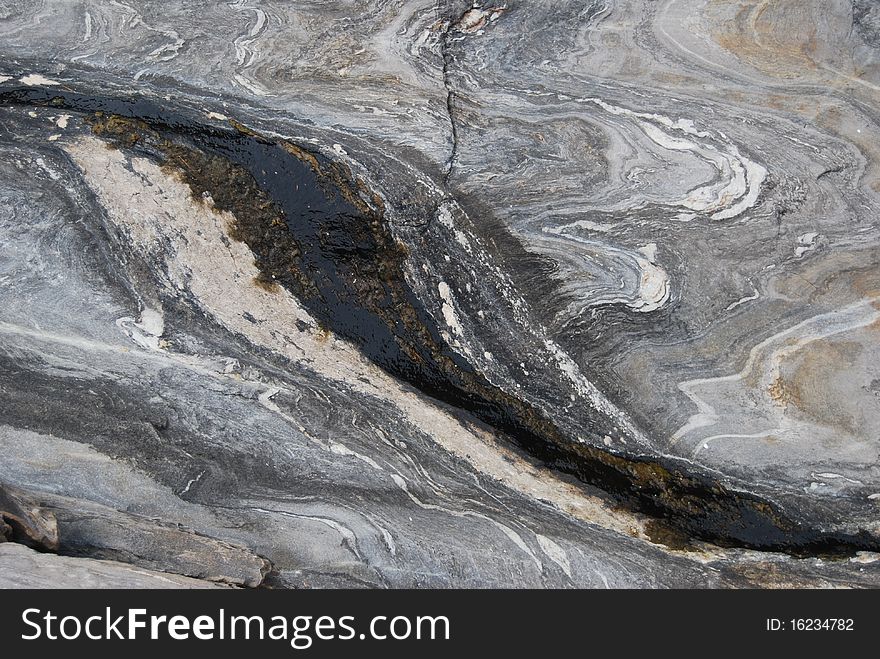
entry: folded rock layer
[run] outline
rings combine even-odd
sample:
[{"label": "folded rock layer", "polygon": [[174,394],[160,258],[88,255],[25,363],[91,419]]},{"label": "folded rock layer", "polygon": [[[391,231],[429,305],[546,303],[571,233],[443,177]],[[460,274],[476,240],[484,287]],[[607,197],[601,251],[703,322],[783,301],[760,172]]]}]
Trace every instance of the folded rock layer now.
[{"label": "folded rock layer", "polygon": [[[410,586],[475,585],[874,585],[878,540],[877,349],[880,285],[877,263],[877,15],[867,3],[719,3],[694,1],[587,3],[362,3],[357,9],[247,2],[190,10],[185,4],[68,2],[11,3],[0,21],[0,151],[0,271],[4,481],[35,496],[59,496],[69,503],[56,510],[61,552],[67,527],[81,556],[131,557],[152,568],[237,584]],[[152,539],[190,543],[194,560],[175,562]],[[199,572],[197,558],[212,546],[224,560]]]}]

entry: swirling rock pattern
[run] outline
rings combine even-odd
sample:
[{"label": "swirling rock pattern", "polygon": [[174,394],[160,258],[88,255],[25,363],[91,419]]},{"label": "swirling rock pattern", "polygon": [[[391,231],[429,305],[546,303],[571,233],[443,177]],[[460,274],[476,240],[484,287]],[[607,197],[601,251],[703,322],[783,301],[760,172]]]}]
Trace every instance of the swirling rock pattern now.
[{"label": "swirling rock pattern", "polygon": [[[366,0],[341,3],[6,0],[0,4],[0,319],[3,482],[60,514],[57,561],[81,561],[83,576],[120,569],[94,560],[138,555],[139,565],[181,575],[176,582],[286,586],[607,586],[880,585],[880,374],[878,370],[880,157],[880,12],[873,2],[633,1],[476,3]],[[163,556],[152,539],[222,556],[206,575]],[[38,574],[40,560],[16,557]]]}]

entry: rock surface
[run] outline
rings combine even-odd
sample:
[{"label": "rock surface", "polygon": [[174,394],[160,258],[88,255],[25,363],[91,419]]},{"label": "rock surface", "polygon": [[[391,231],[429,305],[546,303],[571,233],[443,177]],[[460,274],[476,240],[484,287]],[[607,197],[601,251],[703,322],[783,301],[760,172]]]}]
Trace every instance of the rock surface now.
[{"label": "rock surface", "polygon": [[141,569],[120,562],[89,559],[80,559],[37,552],[20,544],[4,543],[0,545],[0,588],[91,588],[161,589],[204,588],[217,588],[222,586],[213,583],[161,572]]},{"label": "rock surface", "polygon": [[241,546],[212,539],[176,525],[165,524],[158,520],[122,512],[81,499],[43,495],[44,504],[57,520],[59,541],[58,551],[65,555],[90,557],[127,563],[149,569],[166,571],[201,579],[248,587],[260,586],[271,567],[270,563]]},{"label": "rock surface", "polygon": [[[873,2],[713,2],[705,0],[480,3],[364,0],[340,5],[246,1],[201,5],[159,1],[11,0],[0,5],[0,442],[4,483],[65,501],[58,519],[87,555],[119,557],[130,551],[151,567],[187,574],[215,546],[247,547],[203,574],[255,586],[264,556],[274,566],[268,582],[278,586],[880,586],[880,359],[880,152],[880,12]],[[175,558],[156,549],[166,541],[193,554]]]},{"label": "rock surface", "polygon": [[59,549],[57,520],[54,514],[25,493],[19,490],[14,490],[0,485],[0,541],[16,542],[42,550],[53,551]]}]

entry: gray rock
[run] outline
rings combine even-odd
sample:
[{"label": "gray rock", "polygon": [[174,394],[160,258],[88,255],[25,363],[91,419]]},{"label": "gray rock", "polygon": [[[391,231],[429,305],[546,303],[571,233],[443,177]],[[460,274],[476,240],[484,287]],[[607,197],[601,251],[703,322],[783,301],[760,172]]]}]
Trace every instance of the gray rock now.
[{"label": "gray rock", "polygon": [[[153,0],[6,2],[0,27],[0,122],[0,445],[5,483],[74,501],[58,519],[84,547],[193,571],[157,547],[158,538],[208,547],[203,536],[248,549],[213,575],[258,554],[272,561],[275,586],[826,586],[879,584],[880,493],[878,381],[880,158],[878,15],[871,2],[729,4],[695,0],[566,3],[360,2],[353,4],[246,2],[201,5]],[[433,388],[366,346],[294,278],[279,285],[254,264],[270,260],[240,229],[247,216],[271,206],[225,207],[233,178],[170,158],[168,146],[129,131],[94,130],[94,118],[61,95],[120,108],[129,98],[190,122],[199,136],[259,133],[309,149],[337,186],[344,167],[362,182],[352,195],[382,214],[388,252],[406,255],[376,277],[342,277],[359,304],[375,299],[377,281],[407,289],[400,317],[418,317],[448,364]],[[361,268],[365,243],[324,236],[314,244],[339,268]],[[455,368],[482,377],[476,403],[452,399]],[[596,472],[610,465],[623,484]]]},{"label": "gray rock", "polygon": [[1,543],[0,548],[0,588],[69,588],[84,589],[107,588],[149,589],[222,588],[220,584],[149,570],[118,562],[81,558],[75,558],[37,552],[23,545],[14,543]]},{"label": "gray rock", "polygon": [[55,515],[23,491],[0,484],[0,541],[18,542],[40,550],[53,551],[57,550],[59,544],[57,522]]},{"label": "gray rock", "polygon": [[153,570],[170,572],[199,579],[249,587],[259,586],[271,568],[270,563],[242,546],[213,539],[196,533],[188,529],[138,515],[120,512],[107,507],[78,499],[46,495],[41,499],[58,522],[59,553],[122,562]]}]

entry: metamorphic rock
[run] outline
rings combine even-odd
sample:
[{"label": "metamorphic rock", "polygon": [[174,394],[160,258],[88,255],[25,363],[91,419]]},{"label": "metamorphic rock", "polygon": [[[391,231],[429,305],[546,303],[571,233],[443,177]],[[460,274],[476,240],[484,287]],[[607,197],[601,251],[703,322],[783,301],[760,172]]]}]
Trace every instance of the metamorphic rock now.
[{"label": "metamorphic rock", "polygon": [[880,580],[880,3],[864,0],[354,1],[0,0],[0,587],[878,587]]}]

